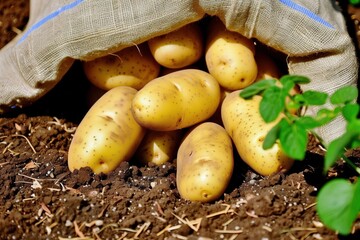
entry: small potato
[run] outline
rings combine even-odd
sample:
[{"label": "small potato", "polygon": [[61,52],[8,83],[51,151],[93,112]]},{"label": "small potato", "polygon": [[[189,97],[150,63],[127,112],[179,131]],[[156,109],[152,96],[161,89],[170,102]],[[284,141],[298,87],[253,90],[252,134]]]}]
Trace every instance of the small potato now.
[{"label": "small potato", "polygon": [[84,167],[90,167],[96,173],[108,173],[113,170],[123,161],[129,160],[133,155],[145,133],[145,129],[138,124],[134,119],[130,109],[132,100],[138,90],[125,86],[121,86],[112,89],[105,93],[89,110],[80,123],[71,142],[68,154],[68,164],[70,171]]},{"label": "small potato", "polygon": [[197,22],[195,22],[184,26],[176,30],[171,32],[164,35],[158,36],[148,40],[148,44],[153,55],[157,62],[161,65],[168,68],[175,69],[183,68],[192,64],[199,60],[203,54],[203,39],[202,32]]},{"label": "small potato", "polygon": [[157,165],[160,165],[171,160],[175,159],[176,155],[182,136],[182,130],[166,131],[156,131],[148,130],[138,148],[134,157],[142,163],[153,163]]},{"label": "small potato", "polygon": [[285,155],[277,142],[271,149],[264,150],[262,146],[266,135],[277,122],[265,123],[262,118],[259,112],[260,96],[255,96],[251,99],[245,100],[239,96],[240,90],[231,93],[224,99],[221,112],[224,127],[232,139],[240,156],[253,170],[262,175],[269,175],[277,173],[281,171],[286,171],[290,169],[294,161]]},{"label": "small potato", "polygon": [[177,170],[176,177],[177,187],[181,197],[192,201],[207,202],[213,201],[217,199],[223,194],[227,187],[232,175],[234,165],[234,161],[232,143],[231,139],[223,127],[215,123],[209,122],[204,122],[191,129],[189,133],[185,137],[179,148],[177,156]]},{"label": "small potato", "polygon": [[217,18],[212,18],[209,24],[208,37],[206,42],[205,59],[208,70],[211,75],[214,76],[222,87],[229,90],[236,90],[245,88],[255,81],[257,74],[257,66],[254,55],[255,51],[254,42],[238,33],[227,30],[224,24]]},{"label": "small potato", "polygon": [[160,71],[160,65],[155,60],[149,50],[147,44],[144,43],[137,46],[132,46],[115,53],[89,61],[83,62],[83,70],[88,80],[97,87],[104,90],[108,90],[118,86],[128,86],[139,90],[147,83],[158,76]]},{"label": "small potato", "polygon": [[132,109],[135,120],[141,125],[146,128],[158,131],[170,131],[185,128],[194,125],[211,117],[218,107],[220,100],[220,88],[218,82],[208,73],[202,70],[190,69],[186,69],[177,71],[155,79],[150,82],[139,91],[134,98],[132,104]]}]

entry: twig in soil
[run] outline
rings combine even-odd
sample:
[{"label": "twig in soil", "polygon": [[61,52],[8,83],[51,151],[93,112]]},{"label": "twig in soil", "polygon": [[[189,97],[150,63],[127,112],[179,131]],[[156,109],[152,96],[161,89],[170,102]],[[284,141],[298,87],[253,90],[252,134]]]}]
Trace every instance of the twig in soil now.
[{"label": "twig in soil", "polygon": [[271,228],[268,226],[263,225],[262,228],[267,231],[270,232],[274,231],[271,229],[273,228]]},{"label": "twig in soil", "polygon": [[243,230],[226,230],[216,229],[213,231],[217,233],[228,234],[239,234],[243,232]]},{"label": "twig in soil", "polygon": [[136,239],[140,236],[141,233],[146,231],[151,224],[151,222],[145,222],[136,233],[133,238]]},{"label": "twig in soil", "polygon": [[5,163],[0,163],[0,167],[2,167],[10,163],[11,162],[3,162]]},{"label": "twig in soil", "polygon": [[300,240],[304,240],[311,235],[318,232],[317,229],[318,228],[307,228],[297,227],[293,227],[295,228],[285,229],[287,230],[282,230],[281,233],[286,233],[290,235],[290,238],[296,240],[295,236],[292,234],[293,232],[302,231],[310,231],[304,235]]},{"label": "twig in soil", "polygon": [[258,217],[253,211],[251,212],[246,211],[246,214],[251,217],[255,218],[259,218]]},{"label": "twig in soil", "polygon": [[310,209],[311,208],[315,206],[316,205],[316,201],[315,203],[313,203],[304,208],[304,210]]},{"label": "twig in soil", "polygon": [[59,126],[65,130],[63,131],[70,133],[74,133],[76,131],[76,127],[68,128],[65,122],[63,125],[60,120],[56,117],[52,117],[56,120],[54,121],[50,121],[46,122],[49,124],[53,124]]},{"label": "twig in soil", "polygon": [[104,214],[109,205],[110,204],[106,204],[104,207],[97,216],[99,218],[101,218]]},{"label": "twig in soil", "polygon": [[163,216],[165,215],[160,205],[156,200],[155,203],[154,203],[158,212]]},{"label": "twig in soil", "polygon": [[100,236],[98,235],[96,230],[94,229],[93,228],[93,233],[96,238],[96,240],[101,240]]},{"label": "twig in soil", "polygon": [[220,215],[230,213],[235,213],[233,209],[230,209],[231,206],[227,204],[221,204],[227,207],[224,210],[210,214],[206,216],[206,218],[210,218]]},{"label": "twig in soil", "polygon": [[171,226],[171,224],[167,225],[167,226],[155,235],[159,236],[161,235],[165,232],[168,231],[168,230]]},{"label": "twig in soil", "polygon": [[75,220],[74,222],[73,220],[74,230],[75,228],[75,233],[81,238],[85,238],[85,235],[81,232],[80,228]]},{"label": "twig in soil", "polygon": [[199,230],[202,218],[198,218],[194,220],[190,221],[188,219],[184,219],[180,217],[173,213],[171,214],[176,217],[178,220],[184,224],[188,225],[188,226],[196,232]]},{"label": "twig in soil", "polygon": [[41,179],[32,177],[22,174],[18,173],[18,175],[23,177],[36,181],[34,180],[39,181],[57,181],[57,179]]},{"label": "twig in soil", "polygon": [[114,228],[118,227],[118,225],[114,223],[110,223],[112,224],[103,225],[105,226],[103,227],[98,231],[97,232],[98,234],[102,232],[104,230],[110,227],[116,227]]},{"label": "twig in soil", "polygon": [[188,238],[184,236],[177,234],[172,234],[173,237],[179,239],[183,240],[187,240]]},{"label": "twig in soil", "polygon": [[41,208],[45,211],[46,215],[51,218],[52,216],[53,218],[53,215],[50,210],[45,204],[46,203],[41,202],[40,204]]},{"label": "twig in soil", "polygon": [[14,137],[21,137],[25,139],[33,152],[33,153],[37,153],[35,149],[28,138],[26,136],[19,134],[14,134],[9,136]]}]

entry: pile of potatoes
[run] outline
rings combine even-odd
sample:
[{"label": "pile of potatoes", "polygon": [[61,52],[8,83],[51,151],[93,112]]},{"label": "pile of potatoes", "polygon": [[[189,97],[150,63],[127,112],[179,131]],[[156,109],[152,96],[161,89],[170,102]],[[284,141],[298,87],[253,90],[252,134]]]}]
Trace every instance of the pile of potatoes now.
[{"label": "pile of potatoes", "polygon": [[237,154],[255,171],[264,176],[287,170],[292,166],[293,160],[285,156],[277,143],[269,150],[262,149],[262,143],[267,133],[276,122],[268,124],[263,121],[258,111],[261,97],[257,96],[249,100],[242,99],[239,95],[240,91],[254,82],[266,78],[280,78],[280,72],[275,62],[251,40],[235,32],[229,31],[218,18],[213,17],[200,22],[191,23],[165,35],[159,36],[137,45],[131,46],[113,54],[83,63],[83,69],[89,81],[104,93],[91,107],[79,125],[75,133],[68,152],[68,164],[71,171],[84,167],[89,167],[96,173],[108,173],[115,169],[121,162],[135,159],[145,163],[151,162],[159,165],[176,158],[177,170],[177,186],[180,194],[183,198],[193,201],[207,202],[216,200],[223,194],[232,176],[234,167],[234,154]]}]

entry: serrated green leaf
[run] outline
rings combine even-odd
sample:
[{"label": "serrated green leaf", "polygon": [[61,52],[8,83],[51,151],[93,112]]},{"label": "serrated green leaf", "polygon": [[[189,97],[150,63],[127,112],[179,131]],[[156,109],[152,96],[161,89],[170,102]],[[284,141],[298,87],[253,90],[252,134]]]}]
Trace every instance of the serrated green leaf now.
[{"label": "serrated green leaf", "polygon": [[356,100],[356,99],[358,95],[358,90],[356,87],[352,86],[345,86],[335,91],[330,97],[330,102],[335,105],[338,104],[345,104],[353,101]]},{"label": "serrated green leaf", "polygon": [[284,121],[286,122],[286,120],[285,119],[281,119],[267,134],[264,140],[263,145],[263,149],[269,149],[274,145],[276,141],[279,137],[280,131]]},{"label": "serrated green leaf", "polygon": [[325,104],[328,97],[328,94],[321,92],[310,90],[307,91],[303,92],[302,94],[306,105],[309,106],[314,105],[312,106],[317,105],[317,106]]},{"label": "serrated green leaf", "polygon": [[260,103],[260,113],[265,122],[271,122],[275,120],[284,109],[285,107],[285,102],[286,96],[284,96],[282,90],[279,88],[275,86],[269,88],[264,91],[263,97]]},{"label": "serrated green leaf", "polygon": [[262,93],[262,92],[270,87],[271,87],[275,86],[276,82],[276,80],[274,79],[263,79],[265,80],[258,81],[241,90],[240,94],[240,98],[241,97],[245,99],[251,98],[253,96]]},{"label": "serrated green leaf", "polygon": [[360,107],[358,104],[352,103],[354,104],[346,104],[342,109],[342,113],[344,117],[348,122],[356,120],[359,113]]},{"label": "serrated green leaf", "polygon": [[307,148],[308,138],[306,129],[301,125],[297,124],[296,125],[296,122],[292,124],[286,123],[288,124],[283,124],[281,129],[280,132],[279,138],[280,140],[281,146],[285,154],[290,157],[297,160],[303,160],[305,157],[306,150]]},{"label": "serrated green leaf", "polygon": [[328,182],[321,188],[317,197],[317,212],[322,222],[328,227],[338,232],[343,235],[346,235],[350,233],[353,223],[357,217],[359,213],[360,190],[358,186],[352,184],[344,179],[335,179]]},{"label": "serrated green leaf", "polygon": [[285,82],[290,81],[294,83],[295,84],[306,84],[310,82],[310,79],[307,77],[299,75],[285,75],[280,78],[280,82],[284,85]]}]

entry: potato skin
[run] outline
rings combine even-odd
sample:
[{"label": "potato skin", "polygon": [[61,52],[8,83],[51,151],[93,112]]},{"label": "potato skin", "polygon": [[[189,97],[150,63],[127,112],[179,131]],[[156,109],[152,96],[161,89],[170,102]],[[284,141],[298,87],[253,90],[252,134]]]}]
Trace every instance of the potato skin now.
[{"label": "potato skin", "polygon": [[183,135],[183,130],[165,131],[156,131],[148,130],[138,148],[134,157],[140,162],[144,164],[149,163],[153,163],[157,165],[160,165],[172,160],[175,159],[179,145]]},{"label": "potato skin", "polygon": [[208,70],[211,75],[214,76],[222,87],[228,90],[237,90],[245,88],[255,81],[257,74],[257,66],[254,55],[255,49],[253,41],[236,32],[229,31],[218,18],[212,18],[209,24],[208,37],[206,42],[205,59]]},{"label": "potato skin", "polygon": [[232,139],[241,158],[255,171],[263,176],[275,174],[281,171],[286,171],[290,169],[294,161],[285,155],[281,149],[277,142],[271,149],[265,150],[262,147],[263,142],[267,133],[276,123],[276,121],[269,123],[264,122],[259,112],[259,105],[261,98],[260,96],[254,96],[252,99],[246,100],[239,96],[240,90],[231,93],[223,100],[221,113],[224,127]]},{"label": "potato skin", "polygon": [[140,90],[133,99],[132,108],[134,117],[139,124],[146,128],[158,131],[170,131],[185,128],[194,125],[211,117],[218,107],[220,100],[220,87],[216,80],[208,73],[202,70],[190,69],[186,69],[177,71],[155,79],[150,82]]},{"label": "potato skin", "polygon": [[109,90],[118,86],[128,86],[139,90],[147,83],[158,76],[160,71],[160,65],[155,60],[149,50],[147,44],[141,44],[137,46],[131,46],[112,54],[89,61],[83,62],[83,70],[88,80],[97,87],[104,90]]},{"label": "potato skin", "polygon": [[231,139],[223,127],[213,122],[204,122],[190,129],[179,147],[177,157],[177,167],[176,180],[178,190],[182,198],[193,201],[206,202],[210,202],[219,198],[225,191],[231,178],[234,166],[233,150]]},{"label": "potato skin", "polygon": [[68,154],[68,164],[70,171],[84,167],[90,167],[96,173],[108,173],[116,168],[122,161],[126,161],[130,159],[134,153],[142,139],[145,133],[145,129],[138,124],[134,119],[131,112],[131,102],[137,91],[131,87],[121,86],[112,89],[105,93],[89,110],[80,123],[71,142]]},{"label": "potato skin", "polygon": [[197,22],[195,22],[186,25],[176,30],[166,34],[152,38],[147,41],[151,52],[158,63],[163,66],[168,68],[175,69],[183,68],[192,64],[199,60],[203,54],[203,39],[202,32]]}]

